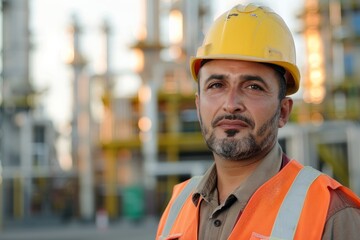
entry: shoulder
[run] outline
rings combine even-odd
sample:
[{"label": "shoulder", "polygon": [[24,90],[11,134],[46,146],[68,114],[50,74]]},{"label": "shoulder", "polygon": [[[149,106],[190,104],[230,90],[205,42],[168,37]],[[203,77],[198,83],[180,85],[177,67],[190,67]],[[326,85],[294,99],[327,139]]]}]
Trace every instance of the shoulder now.
[{"label": "shoulder", "polygon": [[339,189],[330,189],[330,203],[326,221],[325,229],[324,230],[323,239],[357,239],[360,234],[360,205],[350,197],[344,192]]},{"label": "shoulder", "polygon": [[348,208],[353,209],[353,211],[360,213],[360,207],[358,203],[356,202],[345,193],[339,189],[331,189],[330,192],[330,200],[329,209],[327,217],[327,221],[328,220],[335,215],[343,210],[348,209]]},{"label": "shoulder", "polygon": [[176,184],[173,189],[173,197],[176,197],[181,194],[189,195],[196,187],[201,180],[202,178],[202,176],[195,176],[183,182]]},{"label": "shoulder", "polygon": [[180,194],[183,190],[189,183],[191,180],[191,178],[187,180],[179,183],[174,186],[173,188],[173,192],[172,194],[176,196]]}]

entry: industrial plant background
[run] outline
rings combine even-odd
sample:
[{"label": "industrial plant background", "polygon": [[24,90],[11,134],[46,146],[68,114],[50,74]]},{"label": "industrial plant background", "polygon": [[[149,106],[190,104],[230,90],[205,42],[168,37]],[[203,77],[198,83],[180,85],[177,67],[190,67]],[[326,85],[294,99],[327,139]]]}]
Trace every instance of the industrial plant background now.
[{"label": "industrial plant background", "polygon": [[[0,234],[8,228],[30,226],[36,222],[58,224],[74,221],[109,224],[124,220],[138,222],[149,217],[158,218],[169,200],[174,185],[194,175],[201,175],[212,162],[212,156],[204,143],[199,126],[195,106],[196,86],[189,73],[188,61],[202,41],[207,28],[214,18],[234,4],[249,1],[191,0],[1,0],[0,117]],[[360,2],[355,0],[301,0],[277,1],[260,1],[284,17],[294,35],[302,77],[300,91],[294,97],[295,103],[291,121],[279,134],[279,141],[285,153],[301,162],[323,171],[360,194]]]}]

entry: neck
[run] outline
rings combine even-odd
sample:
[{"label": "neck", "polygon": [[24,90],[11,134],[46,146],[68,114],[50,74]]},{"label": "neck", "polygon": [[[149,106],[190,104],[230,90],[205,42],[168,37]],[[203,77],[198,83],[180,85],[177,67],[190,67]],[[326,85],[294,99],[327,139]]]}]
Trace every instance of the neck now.
[{"label": "neck", "polygon": [[230,194],[237,188],[242,185],[242,184],[252,173],[261,162],[263,158],[253,159],[254,160],[235,161],[227,160],[217,157],[215,159],[217,174],[217,187],[219,195],[219,203],[223,203]]}]

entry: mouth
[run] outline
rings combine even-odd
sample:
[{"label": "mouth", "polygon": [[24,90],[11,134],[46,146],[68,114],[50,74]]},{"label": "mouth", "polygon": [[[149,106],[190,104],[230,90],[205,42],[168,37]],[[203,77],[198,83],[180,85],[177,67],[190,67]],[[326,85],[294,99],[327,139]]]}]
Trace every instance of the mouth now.
[{"label": "mouth", "polygon": [[226,137],[231,138],[235,137],[236,135],[246,128],[250,127],[249,126],[248,124],[243,121],[239,120],[228,120],[224,119],[224,120],[219,121],[215,126],[219,129],[225,133]]},{"label": "mouth", "polygon": [[215,124],[215,127],[219,127],[225,130],[236,130],[249,127],[249,126],[250,125],[245,122],[244,121],[235,119],[235,120],[224,119],[219,121]]},{"label": "mouth", "polygon": [[238,115],[227,115],[219,116],[215,118],[212,124],[213,129],[217,128],[222,130],[227,136],[228,137],[233,137],[243,130],[247,128],[253,129],[254,127],[254,122],[249,118],[242,115],[236,114]]}]

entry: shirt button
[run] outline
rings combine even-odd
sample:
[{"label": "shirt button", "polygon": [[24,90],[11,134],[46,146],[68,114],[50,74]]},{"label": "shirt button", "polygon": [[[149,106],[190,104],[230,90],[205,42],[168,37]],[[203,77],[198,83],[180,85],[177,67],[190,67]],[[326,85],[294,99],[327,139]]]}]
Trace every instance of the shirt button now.
[{"label": "shirt button", "polygon": [[214,222],[214,226],[216,227],[220,227],[222,223],[220,220],[216,219]]}]

